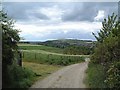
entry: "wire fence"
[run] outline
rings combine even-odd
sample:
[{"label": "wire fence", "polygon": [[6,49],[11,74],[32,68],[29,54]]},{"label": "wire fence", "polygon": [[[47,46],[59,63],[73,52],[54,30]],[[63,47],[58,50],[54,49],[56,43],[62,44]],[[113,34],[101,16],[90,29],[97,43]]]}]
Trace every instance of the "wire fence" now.
[{"label": "wire fence", "polygon": [[59,65],[67,65],[75,63],[80,62],[85,60],[85,57],[81,56],[66,56],[68,55],[64,56],[66,55],[61,55],[49,54],[34,52],[22,52],[22,57],[23,61],[35,62],[40,63],[56,64]]}]

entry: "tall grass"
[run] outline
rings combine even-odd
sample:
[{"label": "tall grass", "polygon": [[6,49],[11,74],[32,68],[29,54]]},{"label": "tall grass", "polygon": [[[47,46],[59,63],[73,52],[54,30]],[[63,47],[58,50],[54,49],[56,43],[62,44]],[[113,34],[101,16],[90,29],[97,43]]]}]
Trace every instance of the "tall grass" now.
[{"label": "tall grass", "polygon": [[106,77],[105,78],[105,74],[104,67],[102,65],[98,64],[94,64],[90,62],[88,66],[88,68],[86,72],[87,73],[86,80],[85,81],[88,87],[91,88],[107,88],[107,86],[104,81]]},{"label": "tall grass", "polygon": [[8,77],[7,78],[9,82],[8,83],[6,87],[7,88],[26,88],[26,89],[32,85],[35,78],[36,77],[34,72],[29,69],[25,68],[15,65],[10,65],[12,66],[8,66]]},{"label": "tall grass", "polygon": [[84,61],[85,57],[81,56],[65,56],[53,54],[49,54],[34,52],[23,52],[22,56],[23,54],[23,61],[31,62],[42,63],[40,64],[44,63],[48,64],[61,65],[68,65],[80,62]]},{"label": "tall grass", "polygon": [[56,71],[57,70],[58,70],[64,66],[56,65],[52,65],[42,64],[27,62],[23,62],[23,67],[27,68],[33,71],[37,77],[36,80],[42,79],[52,73]]}]

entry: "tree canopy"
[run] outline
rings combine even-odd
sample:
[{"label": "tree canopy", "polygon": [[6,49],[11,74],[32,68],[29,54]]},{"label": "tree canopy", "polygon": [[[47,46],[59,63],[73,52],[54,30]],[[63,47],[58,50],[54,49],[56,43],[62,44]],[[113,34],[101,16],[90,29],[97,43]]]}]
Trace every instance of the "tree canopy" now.
[{"label": "tree canopy", "polygon": [[14,20],[13,20],[7,16],[7,13],[5,13],[2,11],[0,11],[0,13],[2,17],[0,19],[1,23],[0,21],[0,25],[2,28],[2,56],[3,64],[7,64],[5,65],[10,64],[12,64],[12,61],[14,57],[13,50],[17,50],[17,43],[20,39],[18,32],[20,32],[16,29],[14,29]]},{"label": "tree canopy", "polygon": [[14,23],[13,19],[10,18],[6,15],[8,14],[2,11],[0,11],[0,15],[3,17],[0,17],[0,25],[2,28],[2,78],[4,78],[2,81],[2,83],[3,87],[7,87],[5,86],[9,84],[8,80],[9,82],[10,80],[10,78],[8,68],[9,65],[12,65],[14,58],[14,51],[18,50],[17,49],[17,43],[20,39],[18,32],[20,32],[16,29],[14,29]]}]

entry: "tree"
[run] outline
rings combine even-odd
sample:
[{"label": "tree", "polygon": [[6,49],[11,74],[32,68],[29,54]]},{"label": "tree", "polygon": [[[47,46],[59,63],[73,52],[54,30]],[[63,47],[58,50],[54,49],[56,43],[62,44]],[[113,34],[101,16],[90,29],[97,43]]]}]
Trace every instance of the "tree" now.
[{"label": "tree", "polygon": [[93,34],[97,40],[97,42],[94,54],[93,54],[91,59],[93,63],[95,63],[100,64],[104,66],[104,70],[106,74],[105,73],[106,78],[105,82],[107,83],[110,88],[120,88],[120,65],[119,67],[120,63],[120,21],[116,19],[118,18],[117,17],[113,12],[112,16],[108,16],[108,19],[104,19],[103,23],[102,21],[102,26],[103,26],[101,30],[100,31],[99,33],[98,31],[98,36],[96,36],[93,32]]},{"label": "tree", "polygon": [[98,36],[96,36],[93,32],[93,34],[97,40],[97,44],[95,50],[95,52],[92,59],[94,60],[93,62],[101,63],[103,64],[107,64],[107,62],[113,61],[114,58],[118,58],[119,54],[118,56],[119,53],[120,44],[119,43],[120,39],[119,41],[120,37],[120,27],[119,29],[120,25],[120,21],[119,23],[117,19],[115,18],[117,18],[116,14],[115,16],[113,12],[112,16],[108,16],[108,19],[104,19],[103,23],[102,21],[102,26],[103,26],[101,30],[100,31],[99,33],[98,31]]},{"label": "tree", "polygon": [[14,51],[16,51],[18,47],[17,48],[17,43],[20,39],[18,32],[20,32],[16,29],[14,29],[14,21],[6,15],[8,14],[6,13],[5,13],[2,11],[0,11],[0,15],[3,17],[0,17],[0,25],[2,28],[2,70],[3,68],[2,72],[3,70],[2,74],[4,75],[2,75],[4,79],[3,80],[3,86],[5,82],[6,83],[8,82],[6,81],[8,78],[7,73],[8,73],[7,69],[8,71],[7,67],[8,69],[8,65],[12,65],[14,58]]},{"label": "tree", "polygon": [[113,13],[112,16],[108,16],[108,19],[104,19],[103,23],[102,21],[102,26],[103,26],[101,30],[100,31],[99,33],[98,31],[98,36],[96,36],[93,32],[92,34],[94,35],[98,42],[102,43],[106,37],[108,37],[110,33],[111,33],[114,28],[116,28],[119,23],[119,21],[118,23],[116,19],[117,17],[118,16]]},{"label": "tree", "polygon": [[2,26],[2,52],[3,56],[2,54],[3,63],[7,65],[9,64],[13,64],[12,63],[14,56],[14,51],[12,50],[17,50],[17,43],[20,39],[19,35],[18,34],[19,31],[16,29],[14,29],[14,21],[7,16],[7,13],[5,13],[2,11],[0,11],[0,13],[2,17],[0,18],[0,22],[1,20],[0,26]]}]

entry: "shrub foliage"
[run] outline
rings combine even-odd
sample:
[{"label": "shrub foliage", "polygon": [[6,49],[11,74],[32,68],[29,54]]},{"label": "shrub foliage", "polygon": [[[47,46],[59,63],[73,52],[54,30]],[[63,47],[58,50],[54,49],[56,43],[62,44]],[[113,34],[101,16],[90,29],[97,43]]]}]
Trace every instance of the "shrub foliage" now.
[{"label": "shrub foliage", "polygon": [[92,60],[91,62],[93,63],[100,64],[105,67],[104,68],[104,69],[106,73],[105,75],[106,75],[105,83],[107,83],[109,87],[114,88],[120,88],[120,69],[119,65],[120,59],[120,23],[117,19],[117,15],[113,15],[115,14],[113,12],[112,16],[108,16],[108,19],[104,19],[104,21],[102,23],[102,28],[98,34],[98,35],[93,34],[97,40],[96,46],[94,51],[94,55],[93,53],[91,60]]},{"label": "shrub foliage", "polygon": [[20,39],[19,34],[18,35],[19,31],[18,30],[14,28],[14,20],[8,17],[7,13],[6,13],[2,11],[0,11],[0,15],[3,17],[0,17],[0,25],[2,28],[2,79],[3,77],[2,82],[2,88],[26,88],[31,84],[30,80],[31,82],[30,78],[34,76],[32,72],[28,70],[23,68],[16,65],[16,63],[12,63],[15,61],[15,51],[19,50],[18,49],[17,43]]}]

